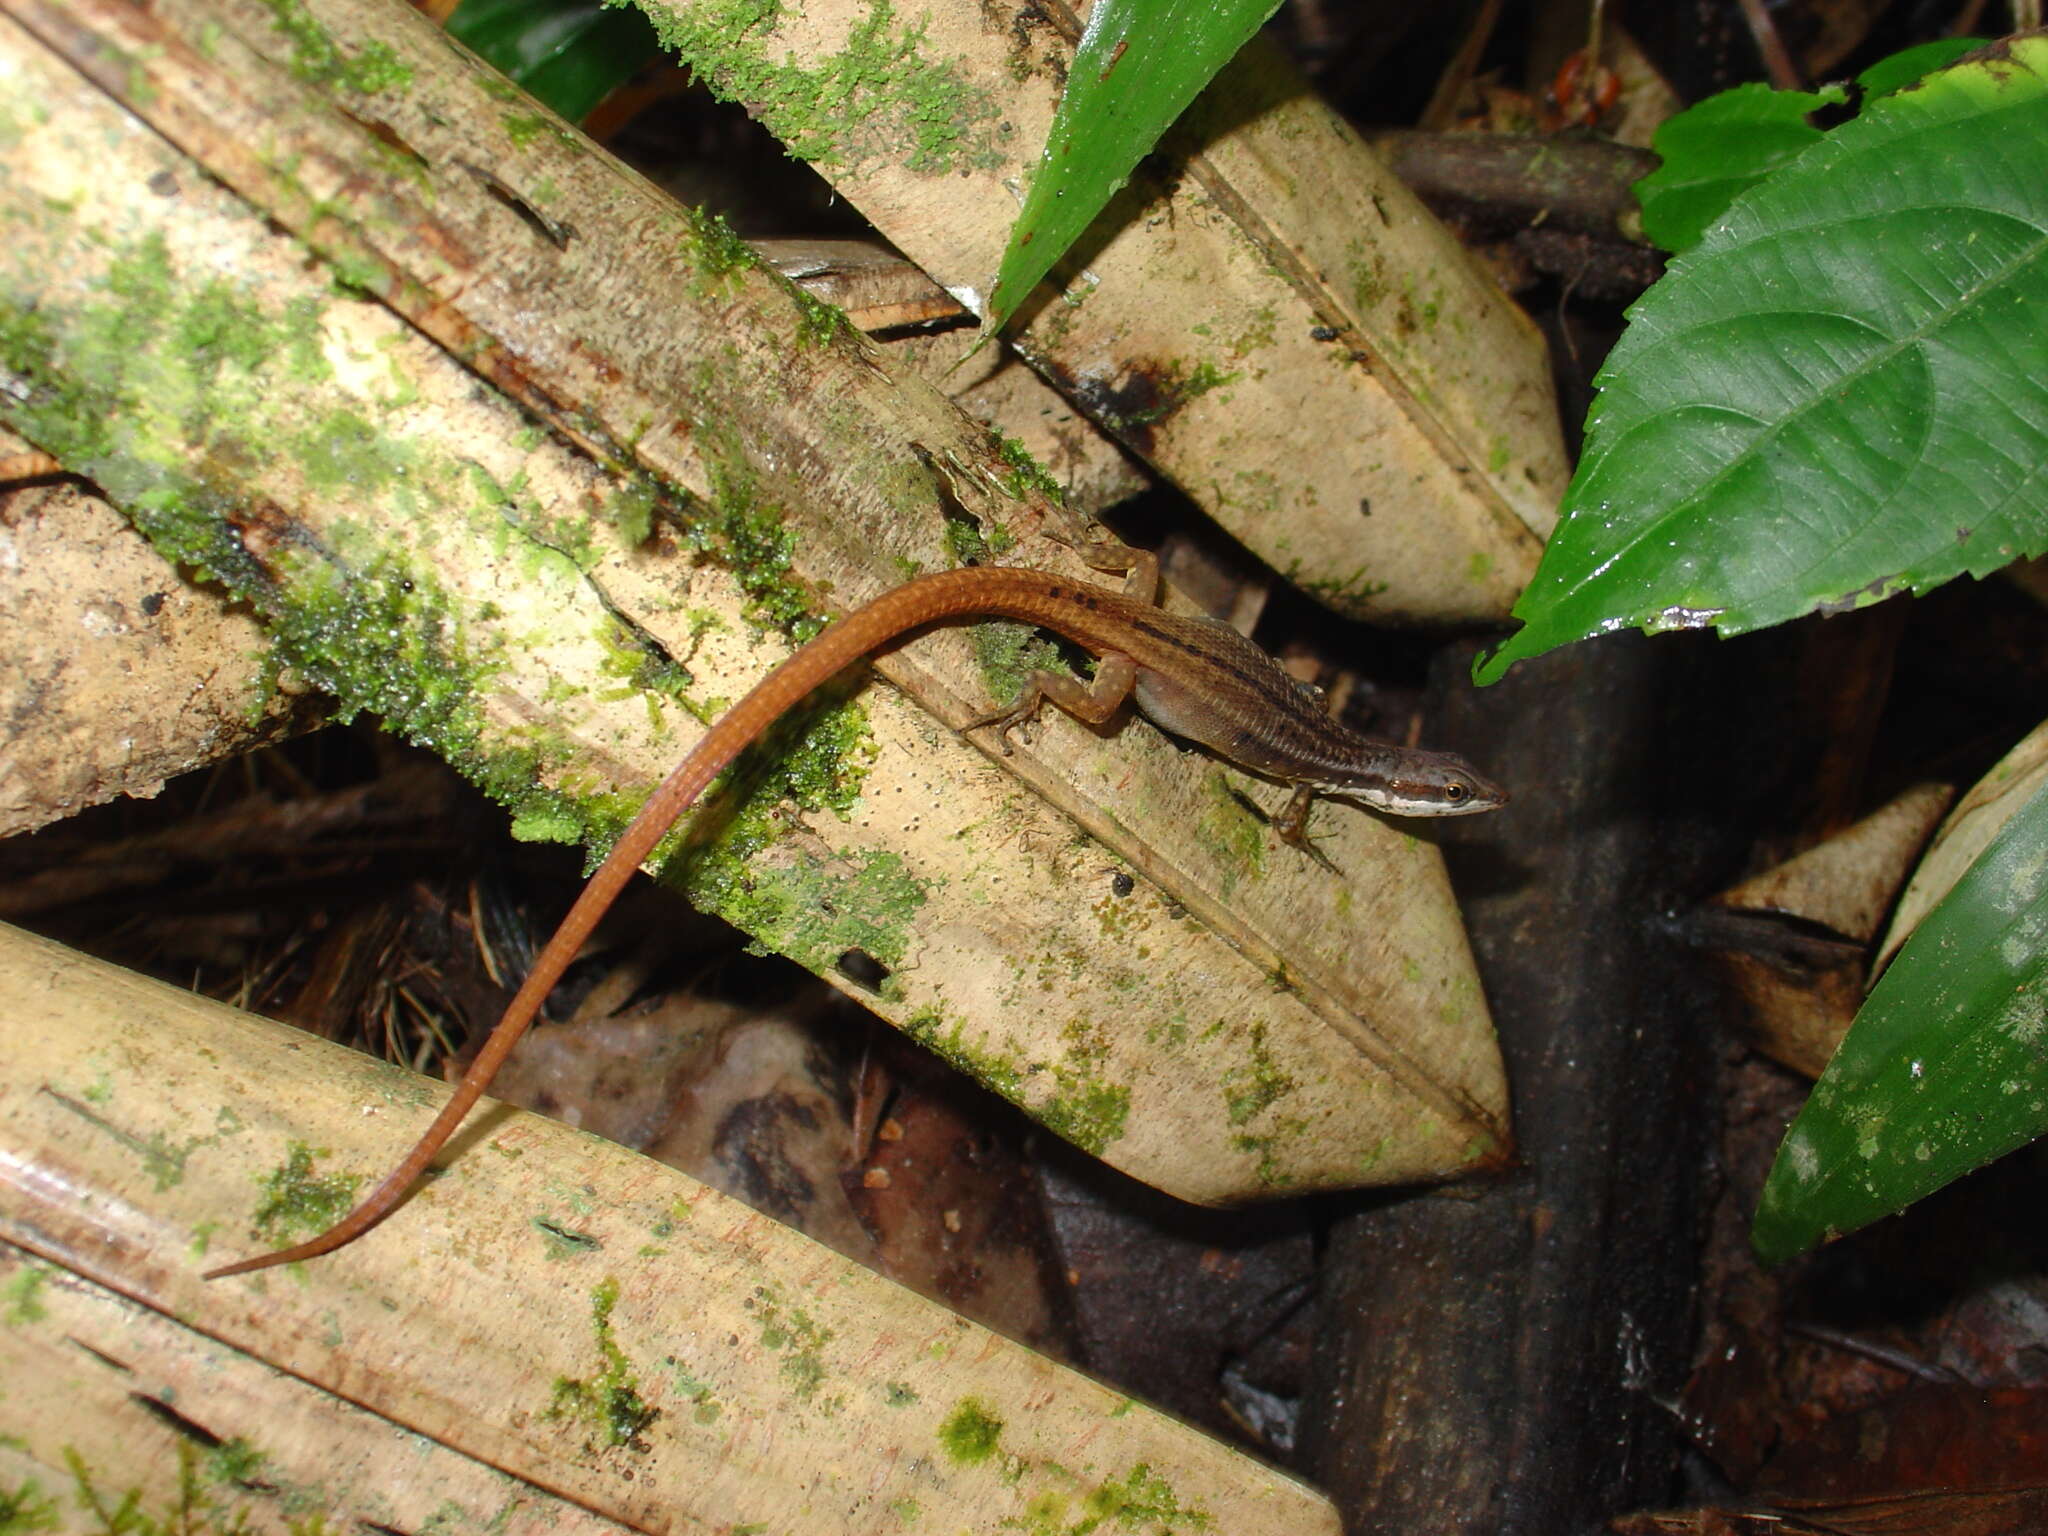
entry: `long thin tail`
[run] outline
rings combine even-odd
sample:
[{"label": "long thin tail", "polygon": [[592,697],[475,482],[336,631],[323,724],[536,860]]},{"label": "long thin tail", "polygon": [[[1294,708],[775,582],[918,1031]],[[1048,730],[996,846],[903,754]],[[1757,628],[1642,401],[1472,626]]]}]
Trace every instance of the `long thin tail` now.
[{"label": "long thin tail", "polygon": [[322,1255],[361,1236],[391,1213],[467,1116],[532,1023],[545,1000],[625,885],[681,814],[688,810],[712,778],[748,743],[732,747],[707,735],[650,797],[572,905],[440,1113],[403,1160],[342,1220],[318,1235],[293,1246],[212,1269],[203,1277],[211,1280]]},{"label": "long thin tail", "polygon": [[[438,1116],[403,1160],[340,1222],[301,1244],[206,1271],[205,1278],[215,1279],[326,1254],[365,1233],[391,1213],[480,1099],[604,914],[660,840],[718,774],[801,700],[847,665],[912,630],[937,621],[987,614],[1043,623],[1100,648],[1093,610],[1061,599],[1075,587],[1033,569],[997,567],[958,569],[928,575],[891,590],[838,621],[790,656],[721,717],[650,797],[601,864],[561,923]],[[1099,594],[1098,605],[1110,604],[1114,594]]]}]

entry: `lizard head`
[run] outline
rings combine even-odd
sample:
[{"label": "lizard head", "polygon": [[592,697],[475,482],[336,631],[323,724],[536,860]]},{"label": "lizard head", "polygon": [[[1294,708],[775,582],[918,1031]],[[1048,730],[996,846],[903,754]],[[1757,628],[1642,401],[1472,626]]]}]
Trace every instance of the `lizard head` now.
[{"label": "lizard head", "polygon": [[1411,752],[1389,770],[1347,775],[1317,787],[1323,791],[1392,814],[1414,817],[1434,817],[1472,814],[1497,809],[1509,801],[1507,792],[1479,773],[1456,754]]}]

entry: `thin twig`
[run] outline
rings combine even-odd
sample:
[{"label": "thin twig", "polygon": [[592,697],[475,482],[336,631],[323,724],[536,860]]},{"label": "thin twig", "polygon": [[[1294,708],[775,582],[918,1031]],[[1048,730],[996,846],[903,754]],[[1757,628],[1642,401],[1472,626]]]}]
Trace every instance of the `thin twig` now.
[{"label": "thin twig", "polygon": [[1804,90],[1805,82],[1765,7],[1765,0],[1739,0],[1740,8],[1764,63],[1771,85],[1782,90]]}]

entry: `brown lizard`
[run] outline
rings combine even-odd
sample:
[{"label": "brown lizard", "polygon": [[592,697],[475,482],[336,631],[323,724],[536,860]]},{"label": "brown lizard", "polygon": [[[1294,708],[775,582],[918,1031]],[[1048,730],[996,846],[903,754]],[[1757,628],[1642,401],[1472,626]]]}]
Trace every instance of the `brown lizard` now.
[{"label": "brown lizard", "polygon": [[1153,555],[1099,543],[1079,550],[1088,565],[1128,576],[1121,592],[1026,567],[968,567],[916,578],[848,614],[796,651],[720,718],[650,797],[586,884],[438,1116],[404,1159],[343,1220],[306,1242],[207,1271],[209,1280],[324,1254],[364,1233],[391,1212],[465,1119],[631,876],[718,774],[814,690],[849,665],[913,631],[938,623],[993,617],[1034,624],[1079,644],[1099,657],[1092,684],[1042,671],[1033,673],[1018,703],[969,727],[995,725],[1004,735],[1028,721],[1047,699],[1081,721],[1100,726],[1129,696],[1158,725],[1258,774],[1294,785],[1296,794],[1274,823],[1282,838],[1298,845],[1313,797],[1330,794],[1403,816],[1443,816],[1488,811],[1505,803],[1506,794],[1455,755],[1371,740],[1329,716],[1317,691],[1289,676],[1267,653],[1221,621],[1170,615],[1157,606],[1158,568]]}]

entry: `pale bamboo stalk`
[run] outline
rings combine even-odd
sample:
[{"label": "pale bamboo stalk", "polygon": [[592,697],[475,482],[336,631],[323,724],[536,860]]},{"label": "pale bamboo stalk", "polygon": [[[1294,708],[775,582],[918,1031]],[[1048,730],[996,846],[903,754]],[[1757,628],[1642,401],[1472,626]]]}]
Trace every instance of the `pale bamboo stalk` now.
[{"label": "pale bamboo stalk", "polygon": [[[267,663],[268,641],[252,613],[180,579],[111,505],[76,482],[44,482],[0,490],[0,793],[0,836],[30,831],[121,795],[151,797],[171,778],[277,738],[290,728],[298,700],[281,690]],[[28,445],[0,429],[0,456],[21,453]]]},{"label": "pale bamboo stalk", "polygon": [[[1545,350],[1533,325],[1461,246],[1273,50],[1254,40],[1160,147],[1161,175],[1143,166],[1069,260],[1064,287],[1028,304],[1017,345],[1047,376],[1263,559],[1322,601],[1353,616],[1434,622],[1501,617],[1528,581],[1568,475]],[[1032,0],[932,0],[879,12],[861,0],[810,0],[736,28],[720,0],[643,0],[690,67],[808,158],[897,246],[973,307],[989,292],[1022,193],[1036,169],[1085,7]]]},{"label": "pale bamboo stalk", "polygon": [[[0,1061],[0,1235],[50,1269],[15,1267],[0,1305],[46,1361],[67,1334],[141,1368],[132,1388],[177,1385],[176,1412],[216,1433],[230,1430],[294,1481],[326,1451],[341,1476],[333,1489],[306,1486],[315,1507],[342,1513],[377,1491],[351,1470],[370,1413],[391,1422],[378,1477],[471,1478],[480,1528],[499,1509],[524,1529],[558,1501],[637,1530],[896,1536],[907,1529],[988,1531],[1097,1516],[1109,1528],[1283,1536],[1339,1529],[1335,1511],[1314,1492],[1101,1385],[962,1320],[676,1172],[534,1115],[494,1113],[464,1138],[468,1152],[393,1217],[386,1235],[311,1266],[213,1285],[198,1280],[199,1259],[302,1228],[343,1193],[331,1170],[364,1162],[421,1125],[445,1090],[368,1058],[0,927]],[[86,1443],[92,1400],[38,1389],[33,1425],[10,1377],[0,1428],[44,1448]],[[512,1473],[541,1491],[537,1502],[519,1505],[475,1463]],[[97,1331],[116,1302],[93,1286],[137,1304],[126,1338]],[[105,1380],[81,1354],[74,1375]]]}]

